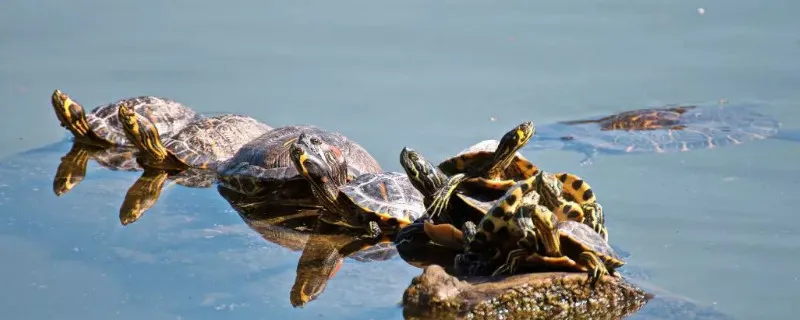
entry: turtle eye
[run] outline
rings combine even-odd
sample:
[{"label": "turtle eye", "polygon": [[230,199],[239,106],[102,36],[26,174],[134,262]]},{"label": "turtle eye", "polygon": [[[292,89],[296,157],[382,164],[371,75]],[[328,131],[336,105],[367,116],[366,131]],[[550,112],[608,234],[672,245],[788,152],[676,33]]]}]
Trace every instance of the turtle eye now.
[{"label": "turtle eye", "polygon": [[316,137],[312,137],[310,140],[312,144],[316,145],[320,145],[321,143],[320,139],[319,139]]}]

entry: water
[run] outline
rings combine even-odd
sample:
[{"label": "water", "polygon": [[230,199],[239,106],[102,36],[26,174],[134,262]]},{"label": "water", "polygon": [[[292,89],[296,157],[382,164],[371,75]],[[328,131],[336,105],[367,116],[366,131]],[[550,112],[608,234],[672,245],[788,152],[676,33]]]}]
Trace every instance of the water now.
[{"label": "water", "polygon": [[[403,146],[414,147],[436,162],[481,139],[494,138],[524,118],[541,124],[670,103],[725,100],[770,102],[762,111],[780,120],[785,128],[800,129],[800,74],[797,2],[783,0],[768,7],[757,1],[586,2],[370,1],[215,2],[173,1],[7,1],[0,6],[0,94],[6,116],[0,119],[0,156],[11,157],[2,162],[1,274],[0,309],[6,318],[42,319],[51,317],[188,319],[220,317],[261,318],[279,315],[301,318],[399,318],[402,291],[420,270],[396,258],[386,262],[359,263],[348,259],[320,297],[300,310],[291,307],[288,297],[300,253],[262,240],[214,190],[167,187],[158,203],[136,223],[122,227],[116,214],[126,191],[139,173],[105,171],[92,163],[86,180],[59,199],[50,190],[57,164],[70,145],[62,142],[31,155],[19,153],[64,140],[65,134],[48,105],[51,91],[60,87],[87,107],[141,94],[162,95],[185,103],[202,112],[244,113],[272,125],[313,124],[341,132],[363,145],[388,170],[400,170],[396,157]],[[791,319],[800,284],[796,272],[800,223],[792,217],[791,189],[799,183],[794,164],[800,153],[796,143],[771,139],[738,146],[682,153],[598,157],[591,166],[580,166],[581,153],[550,150],[525,153],[541,167],[574,172],[590,181],[607,211],[612,244],[631,252],[630,265],[647,269],[651,283],[739,318]]]}]

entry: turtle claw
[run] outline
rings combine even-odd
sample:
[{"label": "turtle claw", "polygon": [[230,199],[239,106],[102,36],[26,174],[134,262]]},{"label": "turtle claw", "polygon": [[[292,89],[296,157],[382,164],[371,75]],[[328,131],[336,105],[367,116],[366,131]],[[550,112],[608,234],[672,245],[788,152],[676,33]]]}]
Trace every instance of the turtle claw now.
[{"label": "turtle claw", "polygon": [[500,275],[504,273],[513,274],[515,273],[517,268],[519,259],[523,258],[527,253],[527,249],[517,249],[510,251],[507,257],[506,262],[495,270],[492,275],[493,277]]},{"label": "turtle claw", "polygon": [[591,287],[595,287],[596,283],[605,275],[610,275],[607,269],[597,256],[590,252],[582,252],[579,258],[584,263],[588,270],[587,283],[588,281]]}]

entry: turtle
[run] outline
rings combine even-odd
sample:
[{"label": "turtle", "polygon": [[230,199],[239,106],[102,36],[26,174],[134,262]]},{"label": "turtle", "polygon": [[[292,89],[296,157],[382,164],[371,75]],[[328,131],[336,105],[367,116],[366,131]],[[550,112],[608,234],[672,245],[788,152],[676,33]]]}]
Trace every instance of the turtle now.
[{"label": "turtle", "polygon": [[209,170],[194,168],[190,168],[179,171],[171,171],[160,169],[145,168],[142,174],[131,186],[126,193],[125,197],[119,211],[119,218],[122,225],[128,225],[139,220],[143,214],[153,206],[157,202],[160,197],[162,190],[169,181],[186,187],[195,188],[208,188],[212,186],[216,178],[215,172]]},{"label": "turtle", "polygon": [[[520,242],[521,248],[510,251],[505,264],[498,268],[494,273],[513,272],[518,266],[555,267],[588,272],[588,281],[593,285],[604,275],[618,276],[616,269],[623,266],[625,262],[601,236],[587,225],[573,221],[561,221],[549,210],[542,206],[529,206],[517,211],[512,219],[514,225],[523,231],[523,238]],[[532,242],[538,244],[531,247]]]},{"label": "turtle", "polygon": [[428,208],[430,216],[437,216],[446,209],[450,197],[461,184],[468,181],[470,186],[478,186],[482,193],[492,189],[499,191],[498,197],[518,180],[534,176],[540,169],[516,151],[524,146],[535,133],[535,127],[532,122],[528,121],[520,124],[504,134],[500,141],[492,140],[485,140],[478,143],[452,157],[441,162],[437,167],[449,178],[433,197],[433,201]]},{"label": "turtle", "polygon": [[290,147],[302,133],[313,135],[330,145],[335,146],[347,160],[347,181],[366,173],[378,173],[383,171],[378,163],[362,146],[338,132],[330,131],[312,125],[293,125],[276,128],[242,146],[235,155],[217,168],[218,178],[220,185],[248,197],[259,197],[260,201],[311,207],[321,207],[311,192],[309,184],[299,173],[289,157]]},{"label": "turtle", "polygon": [[327,211],[319,219],[328,224],[357,229],[363,228],[370,239],[385,234],[394,234],[403,227],[425,214],[422,195],[411,183],[406,174],[397,172],[365,173],[348,182],[347,177],[348,168],[347,164],[348,160],[337,147],[327,143],[320,137],[302,132],[297,140],[291,144],[290,156],[298,171],[309,183],[316,198]]},{"label": "turtle", "polygon": [[65,93],[56,88],[51,97],[52,105],[61,125],[71,132],[76,140],[88,144],[100,147],[122,146],[133,147],[134,145],[126,136],[117,116],[119,106],[124,104],[130,107],[138,116],[146,118],[154,124],[162,139],[178,132],[187,125],[204,117],[188,106],[169,99],[153,96],[141,96],[124,99],[96,107],[87,114],[84,108]]},{"label": "turtle", "polygon": [[537,126],[537,134],[524,149],[533,150],[563,149],[581,152],[585,155],[581,165],[591,164],[596,154],[620,154],[682,152],[699,149],[739,144],[751,141],[774,137],[797,141],[796,137],[779,135],[780,122],[773,118],[757,111],[758,105],[754,103],[731,104],[715,102],[711,103],[684,105],[667,105],[662,107],[633,110],[603,117],[559,122]]},{"label": "turtle", "polygon": [[[408,147],[404,147],[401,151],[400,156],[400,163],[412,184],[423,196],[423,202],[426,208],[430,206],[434,199],[436,193],[446,182],[448,178],[439,168],[425,158],[420,152]],[[487,211],[493,204],[494,200],[498,198],[489,193],[479,192],[454,192],[447,205],[447,211],[454,213],[443,215],[449,218],[447,222],[451,223],[459,229],[465,221],[479,221]],[[427,214],[424,218],[431,218]]]},{"label": "turtle", "polygon": [[190,168],[215,169],[221,162],[230,158],[245,144],[269,131],[271,127],[251,117],[234,114],[223,114],[198,120],[189,124],[175,134],[165,139],[160,138],[158,128],[146,118],[138,116],[127,104],[121,104],[118,109],[118,117],[128,139],[134,143],[139,151],[139,159],[143,166],[159,169],[174,170],[182,170]]},{"label": "turtle", "polygon": [[92,159],[101,166],[111,170],[120,171],[139,171],[141,168],[136,161],[136,150],[132,148],[122,147],[117,146],[102,148],[80,142],[81,141],[73,141],[71,149],[62,157],[53,180],[53,191],[58,197],[70,191],[82,181],[86,174],[89,159]]}]

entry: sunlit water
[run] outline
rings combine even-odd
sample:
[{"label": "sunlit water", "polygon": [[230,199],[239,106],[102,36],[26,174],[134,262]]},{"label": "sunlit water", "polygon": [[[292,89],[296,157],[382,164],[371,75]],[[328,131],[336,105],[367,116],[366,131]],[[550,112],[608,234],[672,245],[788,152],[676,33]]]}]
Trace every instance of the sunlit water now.
[{"label": "sunlit water", "polygon": [[[0,164],[0,249],[3,256],[0,313],[11,319],[88,318],[269,318],[280,315],[298,318],[385,319],[402,317],[398,304],[411,278],[422,271],[396,257],[386,262],[361,263],[348,259],[320,297],[301,309],[292,308],[288,299],[300,253],[268,242],[247,226],[214,189],[167,188],[158,203],[136,223],[122,227],[117,214],[126,190],[140,173],[107,171],[92,163],[85,181],[59,198],[51,192],[52,177],[69,144],[60,143],[29,154],[18,154],[65,139],[47,99],[52,90],[60,87],[88,107],[141,94],[162,95],[185,103],[202,112],[245,113],[274,126],[307,123],[342,132],[366,147],[386,170],[400,170],[397,158],[402,146],[411,146],[436,162],[482,139],[495,138],[523,119],[543,124],[669,103],[725,100],[770,102],[760,111],[781,120],[785,129],[800,129],[800,42],[795,1],[727,1],[647,3],[633,1],[589,2],[364,1],[310,2],[83,1],[7,1],[0,6],[0,89],[5,117],[0,118],[0,154],[9,157]],[[571,171],[589,180],[607,212],[611,244],[630,252],[629,266],[646,269],[649,283],[739,318],[792,319],[800,285],[796,270],[800,248],[792,196],[799,177],[795,168],[800,151],[796,142],[771,139],[736,146],[666,154],[598,156],[592,165],[580,166],[583,155],[568,151],[525,151],[526,155],[547,170]]]}]

